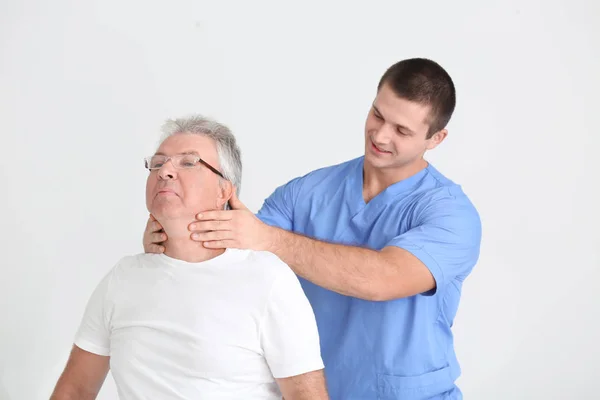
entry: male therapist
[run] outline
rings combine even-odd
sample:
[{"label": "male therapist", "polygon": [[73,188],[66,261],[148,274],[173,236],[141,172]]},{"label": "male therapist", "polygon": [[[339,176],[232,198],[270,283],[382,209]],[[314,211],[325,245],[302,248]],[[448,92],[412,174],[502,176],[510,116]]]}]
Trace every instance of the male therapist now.
[{"label": "male therapist", "polygon": [[[298,276],[316,315],[330,397],[336,400],[435,399],[462,400],[462,393],[455,383],[460,374],[451,328],[458,308],[462,285],[478,260],[481,240],[481,222],[477,211],[459,185],[452,182],[424,159],[425,152],[438,146],[447,136],[446,126],[455,108],[455,89],[452,79],[440,65],[428,59],[407,59],[394,64],[382,76],[365,125],[365,155],[348,161],[313,171],[276,189],[255,217],[234,195],[231,202],[233,210],[203,212],[190,227],[193,239],[202,242],[206,248],[238,248],[271,251],[290,266]],[[162,252],[160,225],[149,220],[144,236],[146,252]]]}]

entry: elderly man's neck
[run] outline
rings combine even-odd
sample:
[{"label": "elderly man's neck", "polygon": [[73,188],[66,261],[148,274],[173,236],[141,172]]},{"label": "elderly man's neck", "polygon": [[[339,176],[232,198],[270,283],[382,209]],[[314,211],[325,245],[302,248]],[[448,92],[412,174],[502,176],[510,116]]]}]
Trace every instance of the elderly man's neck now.
[{"label": "elderly man's neck", "polygon": [[167,235],[168,239],[164,244],[165,250],[164,254],[172,258],[190,262],[200,262],[208,260],[223,254],[224,249],[209,249],[204,247],[202,243],[191,239],[191,232],[187,229],[192,220],[173,220],[159,221]]}]

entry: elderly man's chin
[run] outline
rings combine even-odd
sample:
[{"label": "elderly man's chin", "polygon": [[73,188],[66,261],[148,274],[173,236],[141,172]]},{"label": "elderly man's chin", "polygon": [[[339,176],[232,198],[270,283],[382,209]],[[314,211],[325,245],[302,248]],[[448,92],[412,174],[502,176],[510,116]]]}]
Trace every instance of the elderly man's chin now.
[{"label": "elderly man's chin", "polygon": [[193,220],[197,212],[196,210],[189,210],[184,207],[168,204],[162,203],[157,204],[153,204],[150,211],[155,218],[160,222],[165,223],[169,221],[188,220]]}]

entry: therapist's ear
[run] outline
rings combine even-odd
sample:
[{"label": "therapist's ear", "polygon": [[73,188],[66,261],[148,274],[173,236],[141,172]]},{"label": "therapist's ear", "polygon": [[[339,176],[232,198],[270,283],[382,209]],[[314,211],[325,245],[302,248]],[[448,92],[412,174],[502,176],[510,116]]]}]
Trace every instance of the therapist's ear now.
[{"label": "therapist's ear", "polygon": [[231,182],[227,180],[220,180],[220,188],[217,200],[216,208],[221,209],[225,208],[225,205],[228,204],[233,194],[233,190],[234,190],[233,186]]},{"label": "therapist's ear", "polygon": [[431,150],[438,146],[447,136],[448,132],[446,129],[442,129],[434,134],[431,138],[427,139],[428,143],[427,144],[427,150]]}]

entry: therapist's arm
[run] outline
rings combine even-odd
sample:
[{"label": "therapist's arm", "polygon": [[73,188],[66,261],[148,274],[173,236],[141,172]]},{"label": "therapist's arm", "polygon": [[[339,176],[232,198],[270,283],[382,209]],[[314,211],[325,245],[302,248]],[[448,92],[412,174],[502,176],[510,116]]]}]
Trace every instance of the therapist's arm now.
[{"label": "therapist's arm", "polygon": [[94,354],[81,349],[74,344],[66,366],[58,381],[56,386],[49,400],[95,400],[101,388],[109,370],[109,357]]},{"label": "therapist's arm", "polygon": [[428,268],[416,257],[409,252],[399,247],[389,246],[380,251],[357,247],[329,243],[317,240],[266,224],[261,221],[247,209],[224,211],[207,211],[196,217],[200,220],[190,225],[190,229],[194,232],[192,239],[203,242],[207,248],[224,248],[228,247],[268,251],[274,253],[298,275],[320,286],[344,295],[375,301],[382,301],[410,296],[431,290],[436,287],[436,282]]},{"label": "therapist's arm", "polygon": [[323,242],[270,226],[262,231],[267,238],[267,249],[275,253],[299,275],[318,285],[339,293],[368,300],[383,301],[412,296],[423,293],[432,294],[455,279],[462,280],[468,275],[478,259],[481,239],[481,223],[478,213],[466,198],[447,197],[432,203],[422,212],[414,226],[409,230],[389,239],[381,250],[376,250]]},{"label": "therapist's arm", "polygon": [[330,243],[310,238],[263,222],[253,214],[234,196],[231,201],[234,210],[203,212],[197,216],[198,221],[191,224],[190,230],[194,231],[192,238],[203,243],[206,248],[236,248],[271,251],[282,260],[298,275],[322,287],[345,295],[373,301],[384,301],[407,297],[431,291],[459,276],[466,276],[477,259],[481,234],[480,220],[476,211],[465,198],[458,201],[452,196],[430,205],[420,218],[420,223],[410,230],[390,239],[385,247],[380,250]]},{"label": "therapist's arm", "polygon": [[317,285],[338,293],[367,300],[382,301],[415,295],[435,288],[435,280],[427,267],[416,257],[407,251],[395,246],[388,246],[380,251],[319,241],[278,227],[266,224],[259,219],[238,200],[234,193],[230,203],[235,210],[219,211],[206,211],[197,215],[197,220],[188,227],[193,232],[192,239],[201,242],[208,248],[237,248],[271,252],[275,254],[293,270],[296,274]]},{"label": "therapist's arm", "polygon": [[357,247],[323,242],[277,228],[269,227],[271,238],[268,250],[273,252],[293,269],[296,274],[318,285],[341,294],[373,301],[382,301],[411,296],[434,289],[436,284],[432,274],[421,261],[406,250],[393,246],[386,247],[380,251]]}]

